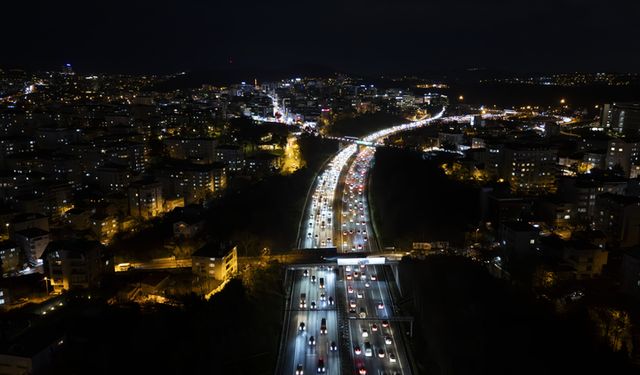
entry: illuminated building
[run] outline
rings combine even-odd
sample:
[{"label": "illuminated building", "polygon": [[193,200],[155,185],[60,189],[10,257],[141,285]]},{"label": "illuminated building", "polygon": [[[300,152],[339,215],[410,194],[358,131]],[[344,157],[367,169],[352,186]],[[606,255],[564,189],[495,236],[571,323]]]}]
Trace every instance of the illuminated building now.
[{"label": "illuminated building", "polygon": [[221,145],[216,147],[215,152],[215,158],[217,162],[220,162],[225,164],[230,172],[236,172],[240,171],[244,168],[245,164],[244,152],[239,146],[233,145]]},{"label": "illuminated building", "polygon": [[14,241],[20,246],[28,262],[32,264],[36,264],[38,259],[40,259],[50,241],[50,237],[49,232],[36,227],[32,228],[16,231],[13,237]]},{"label": "illuminated building", "polygon": [[156,217],[163,212],[164,199],[163,198],[162,184],[154,181],[138,181],[131,184],[128,189],[129,205],[129,212],[131,216],[146,218]]},{"label": "illuminated building", "polygon": [[80,133],[79,129],[65,128],[49,128],[44,127],[36,129],[36,146],[38,149],[53,150],[64,148],[80,140]]},{"label": "illuminated building", "polygon": [[556,174],[557,150],[544,145],[530,144],[508,144],[503,151],[502,178],[509,181],[511,188],[513,192],[528,194],[544,194],[556,192]]},{"label": "illuminated building", "polygon": [[126,167],[115,164],[108,165],[97,168],[94,173],[95,179],[101,191],[108,192],[117,192],[124,191],[129,184],[132,178],[131,171]]},{"label": "illuminated building", "polygon": [[0,265],[1,275],[6,276],[15,273],[21,269],[22,261],[21,253],[20,248],[15,242],[10,240],[0,242]]},{"label": "illuminated building", "polygon": [[216,150],[217,140],[210,138],[168,138],[163,140],[163,143],[170,158],[180,160],[188,160],[201,163],[211,163],[216,161]]},{"label": "illuminated building", "polygon": [[614,103],[610,105],[608,104],[604,104],[601,116],[601,126],[606,129],[610,129],[619,133],[623,133],[637,135],[640,130],[640,103]]},{"label": "illuminated building", "polygon": [[109,244],[113,238],[119,231],[119,223],[117,217],[111,215],[99,214],[95,214],[90,218],[91,222],[91,229],[93,233],[97,239],[101,243],[105,245]]},{"label": "illuminated building", "polygon": [[640,142],[631,141],[627,141],[620,139],[614,139],[609,141],[607,149],[607,152],[605,161],[607,169],[613,169],[619,167],[627,178],[630,176],[633,166],[638,164],[640,159]]},{"label": "illuminated building", "polygon": [[223,244],[207,244],[192,254],[192,271],[194,275],[201,277],[214,278],[218,280],[225,280],[233,275],[237,272],[237,247]]},{"label": "illuminated building", "polygon": [[107,255],[103,246],[98,241],[74,240],[67,240],[65,241],[54,241],[49,243],[43,255],[45,267],[45,274],[47,274],[54,293],[60,293],[66,290],[79,289],[86,289],[99,286],[103,275],[107,272],[113,270],[113,262]]},{"label": "illuminated building", "polygon": [[162,184],[163,190],[163,194],[167,197],[183,197],[185,205],[193,203],[199,203],[209,198],[220,196],[226,187],[227,181],[226,167],[223,163],[197,164],[173,162],[158,170],[157,177]]}]

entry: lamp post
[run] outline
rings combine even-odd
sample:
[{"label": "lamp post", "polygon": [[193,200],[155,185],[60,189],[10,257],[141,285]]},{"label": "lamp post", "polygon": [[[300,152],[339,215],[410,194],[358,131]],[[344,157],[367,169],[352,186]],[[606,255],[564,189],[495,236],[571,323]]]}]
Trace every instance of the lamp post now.
[{"label": "lamp post", "polygon": [[48,280],[49,280],[48,277],[45,276],[44,279],[45,284],[46,288],[46,290],[47,296],[49,293],[48,285],[49,287]]}]

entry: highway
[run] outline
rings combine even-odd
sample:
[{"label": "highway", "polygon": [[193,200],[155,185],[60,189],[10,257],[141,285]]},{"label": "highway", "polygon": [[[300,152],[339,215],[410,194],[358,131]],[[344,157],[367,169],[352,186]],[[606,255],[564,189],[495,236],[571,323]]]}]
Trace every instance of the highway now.
[{"label": "highway", "polygon": [[[347,292],[339,294],[344,296],[348,312],[348,322],[350,342],[351,368],[354,374],[411,374],[399,324],[393,321],[393,309],[387,280],[383,277],[382,266],[359,264],[360,265],[338,267],[339,289]],[[339,185],[342,189],[339,200],[339,221],[341,244],[339,251],[346,253],[353,252],[378,253],[367,197],[368,177],[375,153],[374,147],[360,147],[356,155],[352,159]]]},{"label": "highway", "polygon": [[[341,266],[327,264],[326,266],[311,265],[289,269],[291,288],[283,333],[283,340],[277,373],[298,375],[323,373],[330,374],[352,373],[357,374],[411,374],[400,324],[394,320],[394,308],[389,285],[394,280],[386,280],[381,266],[364,264]],[[310,191],[300,224],[298,244],[300,249],[335,248],[342,253],[376,253],[380,252],[373,228],[367,195],[369,174],[375,153],[375,145],[381,144],[384,138],[395,133],[423,126],[442,117],[444,111],[429,119],[396,126],[373,133],[339,151],[318,175]],[[319,332],[322,318],[326,319],[327,335]],[[325,278],[325,289],[319,289],[319,277]],[[320,295],[324,291],[326,301],[321,301]],[[300,330],[300,323],[305,323],[305,330]],[[329,296],[334,298],[333,304],[329,304]]]},{"label": "highway", "polygon": [[349,312],[349,326],[352,348],[352,365],[354,373],[362,373],[365,369],[367,374],[410,374],[410,367],[407,360],[401,329],[398,323],[393,321],[394,314],[388,286],[388,281],[384,279],[381,266],[352,266],[340,267],[345,276],[343,283],[347,293]]},{"label": "highway", "polygon": [[334,156],[325,169],[318,175],[311,195],[308,199],[307,205],[301,221],[302,225],[300,229],[299,248],[315,248],[334,247],[334,241],[336,240],[335,231],[334,209],[336,202],[336,192],[339,178],[346,167],[350,158],[354,155],[357,150],[357,145],[353,144],[346,147]]},{"label": "highway", "polygon": [[[340,350],[338,350],[339,337],[338,324],[338,316],[335,302],[336,282],[336,266],[316,267],[296,268],[292,270],[292,289],[289,302],[288,321],[285,328],[286,336],[286,355],[282,360],[282,373],[289,374],[297,374],[298,368],[302,369],[302,374],[313,374],[318,373],[319,361],[324,360],[325,374],[341,374]],[[326,334],[321,332],[321,320],[326,319]],[[320,278],[324,278],[324,289],[320,285]],[[305,329],[300,329],[303,322]],[[312,337],[314,341],[310,341]]]}]

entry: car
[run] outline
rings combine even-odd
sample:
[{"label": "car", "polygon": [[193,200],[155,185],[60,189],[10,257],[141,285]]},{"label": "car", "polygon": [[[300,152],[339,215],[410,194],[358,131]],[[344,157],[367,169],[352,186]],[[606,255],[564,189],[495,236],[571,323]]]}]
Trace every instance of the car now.
[{"label": "car", "polygon": [[317,372],[320,373],[325,373],[326,371],[325,364],[324,366],[324,361],[323,359],[319,359],[318,362]]},{"label": "car", "polygon": [[373,356],[372,345],[369,343],[371,342],[365,342],[365,346],[364,344],[365,349],[364,352],[366,357],[371,357]]},{"label": "car", "polygon": [[384,358],[385,356],[385,354],[384,349],[380,348],[377,353],[378,357],[380,358]]},{"label": "car", "polygon": [[384,305],[383,302],[379,302],[377,306],[379,310],[380,308],[380,310],[384,309]]},{"label": "car", "polygon": [[351,274],[349,273],[346,274],[346,279],[348,280],[352,280],[353,278]]},{"label": "car", "polygon": [[315,283],[316,281],[316,276],[314,275],[312,276],[311,277],[311,283]]},{"label": "car", "polygon": [[375,323],[371,325],[371,329],[373,332],[377,332],[378,330],[378,328],[377,323],[376,325]]},{"label": "car", "polygon": [[308,232],[307,237],[309,238],[313,237],[312,236],[311,232]]},{"label": "car", "polygon": [[396,363],[397,359],[395,355],[396,354],[390,353],[389,352],[388,358],[389,356],[389,361],[392,363]]},{"label": "car", "polygon": [[329,347],[330,351],[337,351],[337,345],[335,341],[333,341],[331,342]]},{"label": "car", "polygon": [[376,281],[377,280],[377,276],[376,274],[372,274],[371,273],[370,278],[372,281]]},{"label": "car", "polygon": [[352,267],[350,266],[346,266],[346,268],[345,268],[347,272],[351,272],[352,271]]},{"label": "car", "polygon": [[325,301],[326,300],[326,296],[325,293],[321,293],[320,295],[320,299],[321,301]]},{"label": "car", "polygon": [[303,301],[300,301],[299,307],[302,309],[306,308],[306,301],[302,300]]},{"label": "car", "polygon": [[306,277],[310,276],[309,275],[309,273],[307,269],[306,268],[303,272],[303,276]]},{"label": "car", "polygon": [[356,297],[360,299],[364,298],[364,294],[360,291],[359,291],[355,294],[358,296]]},{"label": "car", "polygon": [[303,366],[302,364],[298,364],[296,370],[295,374],[298,375],[304,375]]},{"label": "car", "polygon": [[349,310],[349,314],[356,314],[356,312],[355,308],[350,308]]},{"label": "car", "polygon": [[382,323],[382,327],[387,328],[389,327],[389,322],[387,320],[383,320]]},{"label": "car", "polygon": [[384,337],[385,344],[390,345],[392,344],[392,340],[390,336],[385,336],[385,339]]},{"label": "car", "polygon": [[358,248],[360,251],[363,247],[362,244],[358,244]]},{"label": "car", "polygon": [[306,326],[304,322],[300,322],[299,327],[299,331],[305,331],[306,327]]},{"label": "car", "polygon": [[316,309],[316,302],[314,301],[313,300],[310,304],[310,309]]},{"label": "car", "polygon": [[354,271],[354,277],[357,278],[359,277],[360,273],[356,271],[355,273]]},{"label": "car", "polygon": [[362,329],[362,337],[365,338],[369,337],[369,335],[368,330],[364,329]]},{"label": "car", "polygon": [[368,282],[364,282],[366,283],[364,284],[366,288],[368,288],[372,285]]},{"label": "car", "polygon": [[348,293],[350,294],[354,293],[354,291],[351,285],[349,285],[347,289]]},{"label": "car", "polygon": [[360,375],[366,375],[367,373],[367,371],[365,367],[360,367],[359,372]]},{"label": "car", "polygon": [[360,347],[356,345],[354,348],[354,352],[356,355],[360,355],[362,352]]},{"label": "car", "polygon": [[328,300],[329,301],[329,305],[334,305],[334,301],[333,297],[329,297]]},{"label": "car", "polygon": [[310,346],[314,346],[316,343],[315,337],[314,336],[310,336],[308,342]]}]

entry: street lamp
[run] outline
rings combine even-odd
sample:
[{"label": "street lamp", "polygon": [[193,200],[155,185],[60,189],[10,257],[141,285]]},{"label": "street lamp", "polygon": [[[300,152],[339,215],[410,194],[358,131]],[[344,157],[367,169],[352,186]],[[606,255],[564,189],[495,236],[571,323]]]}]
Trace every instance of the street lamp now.
[{"label": "street lamp", "polygon": [[44,279],[45,285],[46,287],[46,291],[47,295],[49,294],[49,290],[48,286],[49,288],[48,279],[49,281],[48,277],[45,276]]}]

